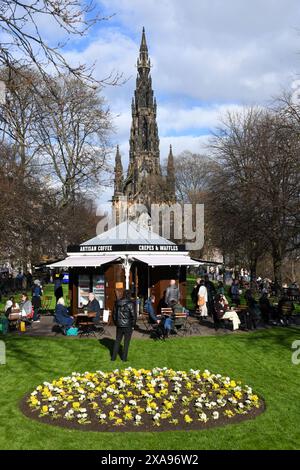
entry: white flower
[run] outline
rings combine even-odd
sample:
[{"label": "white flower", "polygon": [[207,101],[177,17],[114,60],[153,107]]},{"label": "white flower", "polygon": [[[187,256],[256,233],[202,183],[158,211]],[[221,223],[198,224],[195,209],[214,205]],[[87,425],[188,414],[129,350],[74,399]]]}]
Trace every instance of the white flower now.
[{"label": "white flower", "polygon": [[137,414],[135,417],[135,420],[138,422],[140,422],[142,418],[141,417],[141,416]]},{"label": "white flower", "polygon": [[129,404],[135,406],[137,405],[137,402],[134,400],[129,400]]},{"label": "white flower", "polygon": [[213,413],[213,419],[215,419],[215,420],[219,418],[219,412],[215,411]]},{"label": "white flower", "polygon": [[105,413],[101,413],[103,414],[99,414],[101,415],[99,416],[101,420],[105,420],[107,416]]},{"label": "white flower", "polygon": [[243,409],[244,408],[244,404],[242,403],[240,403],[238,404],[239,408]]},{"label": "white flower", "polygon": [[161,413],[157,413],[153,416],[153,420],[157,421],[158,420],[159,420],[161,415],[159,414]]},{"label": "white flower", "polygon": [[200,420],[206,422],[208,419],[206,414],[205,413],[201,413],[200,417],[199,418]]},{"label": "white flower", "polygon": [[49,412],[54,412],[55,410],[55,408],[51,407],[49,407]]}]

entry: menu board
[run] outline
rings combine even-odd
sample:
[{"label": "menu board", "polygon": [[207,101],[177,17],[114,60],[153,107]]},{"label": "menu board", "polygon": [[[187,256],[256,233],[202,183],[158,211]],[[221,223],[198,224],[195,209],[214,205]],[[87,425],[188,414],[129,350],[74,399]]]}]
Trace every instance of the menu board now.
[{"label": "menu board", "polygon": [[104,308],[105,302],[105,279],[103,274],[95,274],[97,275],[93,275],[92,284],[92,289],[96,299],[98,300],[100,307],[100,308]]},{"label": "menu board", "polygon": [[78,306],[81,307],[86,306],[89,300],[88,297],[90,290],[90,276],[88,275],[79,275],[78,292]]}]

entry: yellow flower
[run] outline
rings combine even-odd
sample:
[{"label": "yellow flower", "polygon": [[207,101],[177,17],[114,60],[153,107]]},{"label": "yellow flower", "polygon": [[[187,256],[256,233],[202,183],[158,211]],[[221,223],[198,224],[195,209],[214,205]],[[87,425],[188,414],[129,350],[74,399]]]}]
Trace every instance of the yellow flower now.
[{"label": "yellow flower", "polygon": [[242,397],[242,393],[238,391],[236,392],[234,393],[236,394],[234,394],[237,399],[241,399]]},{"label": "yellow flower", "polygon": [[121,418],[117,418],[119,419],[116,419],[115,423],[116,425],[120,425],[124,423],[123,422]]},{"label": "yellow flower", "polygon": [[213,385],[213,389],[216,390],[218,390],[220,388],[219,384],[215,383]]},{"label": "yellow flower", "polygon": [[80,407],[80,403],[78,402],[74,402],[72,406],[73,406],[74,409],[79,409]]},{"label": "yellow flower", "polygon": [[42,406],[42,411],[43,413],[47,413],[48,411],[48,407],[49,406],[46,405]]},{"label": "yellow flower", "polygon": [[164,403],[165,408],[168,410],[172,409],[173,407],[173,403],[169,401],[165,400]]},{"label": "yellow flower", "polygon": [[184,418],[185,422],[187,423],[191,423],[193,420],[189,415],[185,415]]},{"label": "yellow flower", "polygon": [[231,387],[233,388],[237,386],[236,382],[233,380],[231,380],[230,384],[230,388]]},{"label": "yellow flower", "polygon": [[258,400],[258,396],[256,395],[251,395],[250,397],[251,401],[257,402]]}]

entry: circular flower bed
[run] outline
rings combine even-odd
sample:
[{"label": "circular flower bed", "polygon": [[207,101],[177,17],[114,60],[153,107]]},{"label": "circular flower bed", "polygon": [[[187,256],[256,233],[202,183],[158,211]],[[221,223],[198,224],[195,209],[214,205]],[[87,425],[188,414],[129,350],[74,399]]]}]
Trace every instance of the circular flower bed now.
[{"label": "circular flower bed", "polygon": [[110,372],[78,373],[39,385],[22,403],[22,410],[28,416],[45,422],[73,428],[101,431],[115,431],[126,430],[131,431],[183,429],[195,429],[235,422],[254,417],[264,410],[263,401],[253,392],[251,387],[219,374],[214,374],[206,370],[202,372],[198,370],[178,371],[166,368],[155,368],[151,370],[128,368],[124,370],[115,370]]}]

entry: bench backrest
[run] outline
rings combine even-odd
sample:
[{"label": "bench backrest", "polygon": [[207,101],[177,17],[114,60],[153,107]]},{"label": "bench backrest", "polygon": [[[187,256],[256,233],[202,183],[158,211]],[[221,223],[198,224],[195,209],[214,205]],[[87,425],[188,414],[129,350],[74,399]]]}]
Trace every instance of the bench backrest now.
[{"label": "bench backrest", "polygon": [[173,313],[173,312],[172,308],[168,307],[164,307],[162,308],[161,309],[161,314],[164,315],[172,315]]}]

